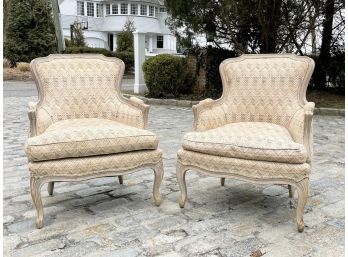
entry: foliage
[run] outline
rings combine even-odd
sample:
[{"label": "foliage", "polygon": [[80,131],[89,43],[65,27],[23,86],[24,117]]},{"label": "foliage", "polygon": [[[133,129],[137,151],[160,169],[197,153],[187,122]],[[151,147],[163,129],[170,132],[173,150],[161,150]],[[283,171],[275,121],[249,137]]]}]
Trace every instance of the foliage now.
[{"label": "foliage", "polygon": [[18,65],[17,66],[20,71],[25,72],[29,72],[30,70],[30,64],[25,62],[20,62],[16,64]]},{"label": "foliage", "polygon": [[[234,51],[224,49],[216,48],[210,46],[206,48],[195,48],[189,49],[186,53],[190,56],[194,56],[197,61],[195,69],[195,74],[190,74],[194,82],[193,83],[192,87],[196,86],[198,82],[200,73],[203,71],[205,81],[203,81],[204,87],[203,91],[201,90],[195,90],[195,96],[201,98],[208,97],[217,98],[221,96],[222,90],[222,84],[221,77],[219,71],[219,67],[222,61],[228,58],[238,57],[238,53]],[[191,66],[187,68],[191,71]],[[199,82],[202,83],[202,81]]]},{"label": "foliage", "polygon": [[[306,0],[304,1],[296,0],[223,0],[219,1],[211,0],[167,0],[166,3],[171,17],[168,22],[173,31],[183,28],[181,37],[187,35],[191,38],[194,33],[206,35],[208,42],[212,42],[216,47],[224,47],[246,53],[294,52],[303,55],[310,49],[316,50],[318,44],[317,40],[321,35],[320,29],[323,23],[322,14],[325,8],[325,1],[313,0]],[[340,29],[340,35],[342,35],[342,28],[344,28],[344,17],[341,13],[344,8],[343,0],[325,0],[329,2],[335,1],[335,6],[334,15]]]},{"label": "foliage", "polygon": [[82,28],[81,23],[75,22],[74,22],[71,27],[72,31],[72,37],[69,43],[69,46],[74,47],[82,47],[86,46],[85,39]]},{"label": "foliage", "polygon": [[104,56],[111,57],[115,57],[121,59],[125,64],[125,66],[126,72],[130,72],[134,67],[134,54],[131,52],[112,52],[106,49],[102,48],[82,47],[67,47],[64,52],[66,54],[79,54],[86,53],[103,54]]},{"label": "foliage", "polygon": [[117,52],[134,52],[134,42],[133,33],[135,30],[134,24],[133,21],[129,20],[127,20],[122,30],[117,36]]},{"label": "foliage", "polygon": [[[313,55],[316,60],[316,73],[313,80],[316,89],[342,88],[344,60],[339,57],[344,50],[345,15],[344,16],[345,4],[343,0],[225,0],[218,1],[211,0],[167,0],[166,4],[171,17],[168,22],[172,30],[176,32],[179,44],[190,48],[195,34],[206,35],[207,41],[219,48],[233,49],[239,53],[281,53],[285,52],[303,55]],[[342,60],[339,64],[337,60]]]},{"label": "foliage", "polygon": [[56,41],[50,1],[42,0],[8,0],[6,3],[6,26],[4,48],[4,55],[11,63],[11,67],[14,67],[18,61],[30,62],[33,59],[42,56],[46,56],[54,52],[56,48]]},{"label": "foliage", "polygon": [[323,70],[319,56],[310,56],[315,62],[315,69],[309,86],[313,89],[329,90],[339,94],[343,94],[344,96],[345,90],[345,51],[340,50],[336,50],[331,54],[329,62],[328,60],[329,65],[324,68],[326,77],[325,83],[322,87],[315,83],[322,74]]},{"label": "foliage", "polygon": [[149,91],[148,95],[151,97],[162,97],[169,98],[178,96],[185,91],[185,84],[184,84],[186,77],[185,66],[185,62],[183,58],[167,54],[160,54],[145,61],[142,68],[143,68],[145,81]]}]

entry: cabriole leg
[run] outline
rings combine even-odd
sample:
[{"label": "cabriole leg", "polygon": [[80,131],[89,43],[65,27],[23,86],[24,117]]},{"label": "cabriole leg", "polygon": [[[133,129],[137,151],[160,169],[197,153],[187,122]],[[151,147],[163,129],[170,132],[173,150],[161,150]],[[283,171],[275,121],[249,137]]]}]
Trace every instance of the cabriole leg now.
[{"label": "cabriole leg", "polygon": [[51,197],[53,194],[54,186],[54,182],[48,182],[48,193]]},{"label": "cabriole leg", "polygon": [[177,180],[179,185],[180,191],[179,202],[179,206],[182,208],[184,208],[187,196],[187,189],[186,185],[185,176],[187,170],[181,163],[177,162],[176,168],[176,172]]},{"label": "cabriole leg", "polygon": [[221,185],[222,186],[226,185],[225,184],[225,178],[222,178],[220,179]]},{"label": "cabriole leg", "polygon": [[163,178],[163,164],[162,160],[153,168],[155,177],[153,189],[153,195],[156,207],[157,206],[159,206],[161,202],[160,190],[160,186]]},{"label": "cabriole leg", "polygon": [[30,179],[30,188],[32,199],[36,208],[37,213],[36,222],[36,227],[39,229],[43,227],[43,216],[44,218],[43,207],[41,197],[41,191],[40,193],[41,185],[42,185],[39,179],[32,176]]},{"label": "cabriole leg", "polygon": [[298,203],[296,213],[296,218],[298,229],[299,232],[303,232],[305,225],[303,219],[303,214],[304,208],[306,204],[308,196],[308,186],[309,182],[308,178],[306,178],[296,184],[296,188],[298,193]]},{"label": "cabriole leg", "polygon": [[119,184],[121,184],[122,186],[123,182],[123,177],[121,174],[119,177],[118,175]]}]

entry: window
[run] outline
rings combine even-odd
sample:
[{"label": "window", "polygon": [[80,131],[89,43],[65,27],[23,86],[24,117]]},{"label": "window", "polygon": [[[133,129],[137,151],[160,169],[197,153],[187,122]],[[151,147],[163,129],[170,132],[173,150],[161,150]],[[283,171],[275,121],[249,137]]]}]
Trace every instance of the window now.
[{"label": "window", "polygon": [[149,16],[154,16],[154,6],[149,6]]},{"label": "window", "polygon": [[158,17],[158,7],[155,7],[155,16]]},{"label": "window", "polygon": [[166,12],[166,8],[161,7],[160,10],[161,13],[165,13]]},{"label": "window", "polygon": [[110,15],[110,4],[106,4],[106,15]]},{"label": "window", "polygon": [[87,2],[87,16],[92,16],[93,18],[94,14],[94,3],[91,2]]},{"label": "window", "polygon": [[134,15],[138,15],[138,5],[136,4],[131,4],[131,14]]},{"label": "window", "polygon": [[84,15],[84,2],[82,1],[77,1],[77,15]]},{"label": "window", "polygon": [[121,3],[121,14],[128,14],[128,4],[126,3]]},{"label": "window", "polygon": [[157,36],[157,48],[163,48],[163,36]]},{"label": "window", "polygon": [[97,12],[97,17],[103,17],[104,16],[103,13],[103,4],[98,3],[96,4]]},{"label": "window", "polygon": [[118,4],[113,4],[112,7],[112,14],[118,14]]},{"label": "window", "polygon": [[145,15],[146,17],[147,13],[147,5],[141,5],[140,15]]}]

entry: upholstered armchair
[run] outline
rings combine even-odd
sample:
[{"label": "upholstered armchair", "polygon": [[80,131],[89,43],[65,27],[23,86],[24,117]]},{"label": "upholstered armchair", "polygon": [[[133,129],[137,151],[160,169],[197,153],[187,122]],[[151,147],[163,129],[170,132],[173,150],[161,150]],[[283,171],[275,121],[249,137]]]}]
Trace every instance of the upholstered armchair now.
[{"label": "upholstered armchair", "polygon": [[121,81],[124,71],[124,64],[121,60],[114,58],[108,58],[101,55],[49,55],[51,56],[36,59],[31,62],[31,71],[36,83],[39,94],[39,99],[37,103],[29,103],[28,111],[30,122],[29,137],[27,141],[25,150],[29,161],[31,195],[37,211],[36,226],[40,229],[43,225],[43,210],[40,189],[44,183],[48,183],[49,196],[53,194],[54,183],[60,181],[77,181],[109,176],[118,176],[119,182],[123,184],[123,175],[145,168],[150,168],[154,170],[155,176],[153,194],[156,206],[160,204],[159,188],[163,175],[162,152],[158,148],[158,140],[155,134],[147,130],[149,106],[144,104],[141,100],[133,97],[129,99],[124,98],[120,92]]},{"label": "upholstered armchair", "polygon": [[296,213],[296,219],[299,233],[304,230],[303,213],[308,193],[308,181],[312,156],[312,122],[314,103],[306,101],[306,90],[314,68],[314,62],[311,58],[285,54],[261,54],[259,55],[244,55],[240,57],[225,60],[220,66],[220,72],[223,84],[223,93],[221,98],[217,100],[206,99],[193,107],[194,115],[194,121],[193,130],[184,136],[182,147],[178,152],[177,169],[177,178],[180,188],[179,204],[183,209],[187,195],[185,179],[186,170],[192,170],[221,178],[221,185],[225,184],[225,178],[233,178],[255,183],[288,185],[290,198],[295,188],[298,193],[298,203]]}]

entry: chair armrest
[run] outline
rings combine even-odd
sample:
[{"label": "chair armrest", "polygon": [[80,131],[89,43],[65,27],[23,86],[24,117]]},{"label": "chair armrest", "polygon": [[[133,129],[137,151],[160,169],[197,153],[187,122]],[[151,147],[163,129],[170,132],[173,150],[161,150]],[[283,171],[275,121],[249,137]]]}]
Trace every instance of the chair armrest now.
[{"label": "chair armrest", "polygon": [[30,124],[29,129],[29,137],[33,137],[37,135],[36,118],[37,103],[33,102],[28,102],[27,110]]},{"label": "chair armrest", "polygon": [[307,151],[308,155],[307,162],[310,163],[312,158],[313,152],[312,148],[313,142],[313,126],[312,124],[313,120],[313,116],[315,104],[312,102],[307,102],[300,110],[296,112],[292,119],[290,123],[289,130],[295,142],[300,143],[304,145]]},{"label": "chair armrest", "polygon": [[223,103],[220,99],[216,100],[213,100],[209,98],[199,102],[198,104],[193,106],[194,117],[194,121],[193,130],[196,131],[202,131],[215,128],[222,126],[226,124],[226,117]]},{"label": "chair armrest", "polygon": [[121,105],[118,111],[118,120],[123,123],[139,128],[146,129],[148,124],[148,118],[149,108],[150,106],[145,104],[141,99],[134,97],[130,97],[129,99],[122,96],[120,97]]},{"label": "chair armrest", "polygon": [[307,162],[310,163],[311,163],[313,152],[313,116],[314,112],[315,104],[314,102],[307,102],[304,107],[305,114],[304,115],[304,144],[307,150],[308,155]]}]

